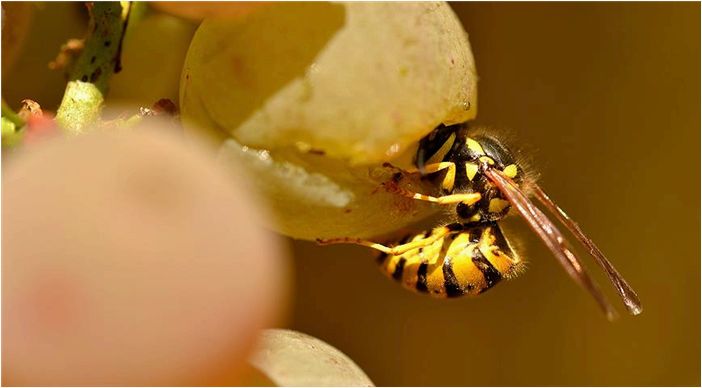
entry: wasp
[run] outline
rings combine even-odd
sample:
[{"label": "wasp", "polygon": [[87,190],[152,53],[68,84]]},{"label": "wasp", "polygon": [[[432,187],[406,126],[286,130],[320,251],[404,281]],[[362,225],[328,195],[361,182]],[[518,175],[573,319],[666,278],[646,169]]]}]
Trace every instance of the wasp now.
[{"label": "wasp", "polygon": [[[630,314],[637,315],[643,310],[637,295],[601,251],[570,217],[548,197],[530,172],[497,137],[479,129],[475,130],[464,123],[449,126],[441,125],[420,141],[415,157],[415,170],[402,170],[386,163],[386,167],[398,169],[390,181],[383,184],[387,190],[406,197],[450,207],[455,221],[422,233],[407,236],[396,245],[390,246],[356,238],[339,238],[317,241],[322,244],[348,243],[366,246],[380,251],[378,263],[385,274],[401,283],[405,288],[440,298],[480,294],[504,279],[511,279],[523,271],[525,264],[501,231],[500,223],[511,211],[519,214],[540,238],[572,279],[591,294],[608,318],[616,318],[616,312],[579,260],[568,241],[551,220],[529,198],[530,194],[567,229],[585,247],[596,262],[607,273]],[[434,196],[414,192],[401,187],[403,176],[416,173],[436,183],[439,195]]]}]

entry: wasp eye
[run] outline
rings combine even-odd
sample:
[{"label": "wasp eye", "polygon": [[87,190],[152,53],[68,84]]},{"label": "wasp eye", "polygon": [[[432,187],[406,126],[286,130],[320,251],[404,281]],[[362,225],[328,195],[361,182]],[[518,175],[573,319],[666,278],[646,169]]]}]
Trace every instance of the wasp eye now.
[{"label": "wasp eye", "polygon": [[508,166],[515,163],[515,158],[509,149],[497,139],[491,136],[483,135],[475,136],[475,140],[480,143],[486,155],[497,165],[501,167]]}]

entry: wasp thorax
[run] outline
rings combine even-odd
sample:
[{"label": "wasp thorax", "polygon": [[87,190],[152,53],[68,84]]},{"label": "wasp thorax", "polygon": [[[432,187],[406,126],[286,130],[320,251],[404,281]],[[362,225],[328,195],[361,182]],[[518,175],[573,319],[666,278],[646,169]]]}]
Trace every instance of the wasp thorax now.
[{"label": "wasp thorax", "polygon": [[456,204],[456,214],[461,222],[476,223],[496,221],[506,216],[509,211],[510,203],[484,173],[485,169],[498,169],[505,175],[519,184],[523,174],[513,155],[507,147],[495,137],[479,133],[474,135],[464,124],[453,126],[441,126],[421,141],[416,159],[418,167],[433,179],[437,180],[444,195],[468,193],[480,193],[479,201],[465,201]]},{"label": "wasp thorax", "polygon": [[465,221],[478,223],[496,221],[506,216],[509,211],[510,203],[484,173],[484,169],[499,169],[507,176],[516,181],[520,181],[520,169],[516,163],[514,157],[507,147],[494,137],[486,135],[477,135],[475,136],[466,136],[463,151],[457,153],[456,162],[464,164],[467,181],[457,186],[457,190],[470,190],[481,194],[481,199],[473,204],[459,203],[456,208],[456,212],[459,218]]}]

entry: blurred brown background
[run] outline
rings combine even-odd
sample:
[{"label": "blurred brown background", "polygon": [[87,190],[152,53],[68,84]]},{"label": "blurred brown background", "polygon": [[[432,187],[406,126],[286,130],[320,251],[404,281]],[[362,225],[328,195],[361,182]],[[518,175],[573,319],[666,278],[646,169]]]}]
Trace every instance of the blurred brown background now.
[{"label": "blurred brown background", "polygon": [[[375,266],[373,253],[361,247],[320,247],[304,242],[294,243],[297,270],[293,328],[321,338],[350,355],[378,385],[700,385],[700,9],[699,3],[560,4],[528,3],[454,3],[453,7],[468,30],[480,77],[478,122],[508,129],[534,150],[535,167],[542,173],[542,184],[556,201],[590,234],[639,294],[645,307],[642,315],[608,323],[589,296],[577,288],[524,223],[514,220],[511,236],[518,235],[530,263],[528,271],[518,279],[502,284],[478,298],[443,301],[409,293],[384,277]],[[582,257],[615,303],[616,295],[601,272],[583,252]]]}]

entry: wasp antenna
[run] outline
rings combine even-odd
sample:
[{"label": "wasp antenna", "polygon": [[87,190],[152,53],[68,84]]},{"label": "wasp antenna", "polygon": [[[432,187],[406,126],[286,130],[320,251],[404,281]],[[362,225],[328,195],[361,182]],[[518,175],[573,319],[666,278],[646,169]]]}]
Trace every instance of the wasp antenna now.
[{"label": "wasp antenna", "polygon": [[617,316],[616,312],[600,290],[596,283],[589,275],[576,256],[569,247],[564,237],[551,221],[519,189],[514,182],[501,171],[486,166],[483,171],[486,175],[527,222],[547,246],[573,280],[590,293],[606,315],[609,320],[614,320]]},{"label": "wasp antenna", "polygon": [[639,298],[637,294],[595,244],[582,230],[577,223],[573,220],[556,204],[549,197],[538,185],[534,185],[534,193],[537,198],[551,213],[555,215],[562,224],[566,226],[569,230],[589,252],[601,268],[603,268],[619,294],[628,311],[633,315],[639,315],[642,311],[642,306]]}]

